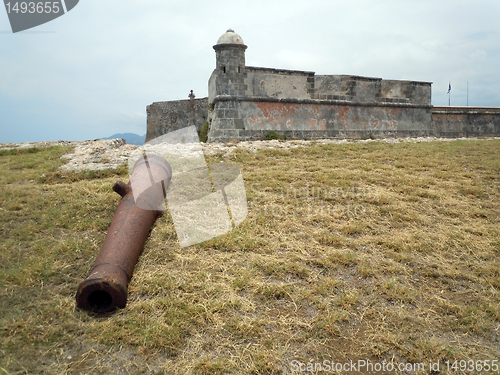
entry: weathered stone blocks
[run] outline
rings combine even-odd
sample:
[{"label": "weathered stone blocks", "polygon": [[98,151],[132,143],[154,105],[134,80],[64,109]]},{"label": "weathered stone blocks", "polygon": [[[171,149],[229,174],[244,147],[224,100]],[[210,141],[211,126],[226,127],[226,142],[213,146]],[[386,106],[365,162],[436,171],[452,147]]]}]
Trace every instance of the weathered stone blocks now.
[{"label": "weathered stone blocks", "polygon": [[158,102],[153,103],[147,107],[147,126],[146,143],[154,138],[175,130],[190,126],[195,125],[199,132],[204,122],[207,121],[208,113],[208,98],[201,99]]}]

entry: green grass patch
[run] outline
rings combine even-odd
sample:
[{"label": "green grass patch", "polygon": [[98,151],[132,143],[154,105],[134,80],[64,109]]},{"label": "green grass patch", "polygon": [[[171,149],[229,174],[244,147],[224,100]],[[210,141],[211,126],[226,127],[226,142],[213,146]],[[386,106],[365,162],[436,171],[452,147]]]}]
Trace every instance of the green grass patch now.
[{"label": "green grass patch", "polygon": [[[359,359],[397,363],[500,359],[500,140],[467,141],[386,144],[381,142],[317,145],[287,150],[234,151],[223,161],[237,164],[243,172],[249,206],[248,218],[233,231],[200,244],[180,249],[169,212],[156,220],[130,282],[128,303],[124,309],[102,316],[76,309],[74,297],[78,286],[92,268],[120,199],[111,189],[116,180],[128,181],[126,166],[110,172],[68,172],[58,169],[65,161],[59,158],[71,148],[55,147],[0,151],[0,360],[0,372],[89,374],[126,373],[185,374],[287,374],[294,359],[306,362]],[[207,158],[209,162],[220,162],[220,155]]]}]

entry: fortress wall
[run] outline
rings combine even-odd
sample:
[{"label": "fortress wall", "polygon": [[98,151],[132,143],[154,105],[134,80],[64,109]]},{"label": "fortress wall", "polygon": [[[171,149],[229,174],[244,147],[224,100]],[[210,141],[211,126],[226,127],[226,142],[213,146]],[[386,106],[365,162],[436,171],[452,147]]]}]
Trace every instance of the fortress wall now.
[{"label": "fortress wall", "polygon": [[[427,136],[434,135],[432,124],[431,106],[394,105],[382,103],[368,103],[356,102],[342,103],[338,101],[294,100],[272,100],[268,98],[231,100],[227,98],[215,102],[216,109],[209,134],[209,142],[227,141],[233,139],[237,140],[262,139],[268,131],[274,130],[290,138],[304,138],[308,139],[331,138],[366,138]],[[226,113],[218,110],[222,106],[233,118],[221,117]]]},{"label": "fortress wall", "polygon": [[435,127],[437,136],[442,137],[466,137],[489,136],[500,136],[500,108],[472,107],[433,107],[432,111],[433,125]]},{"label": "fortress wall", "polygon": [[[340,100],[339,96],[345,96],[341,99],[347,100],[346,95],[346,90],[347,88],[346,81],[343,76],[337,75],[316,75],[315,78],[314,94],[313,98],[317,99]],[[335,98],[332,96],[338,96]]]},{"label": "fortress wall", "polygon": [[378,78],[358,77],[352,76],[350,84],[347,93],[348,95],[352,96],[354,101],[359,102],[369,102],[380,101],[381,97],[381,85],[382,79]]},{"label": "fortress wall", "polygon": [[320,75],[315,77],[315,84],[313,98],[323,100],[344,100],[367,103],[372,102],[395,103],[404,104],[427,105],[431,105],[431,83],[410,81],[392,80],[385,80],[378,78],[374,78],[345,75]]},{"label": "fortress wall", "polygon": [[[269,97],[240,98],[218,96],[215,101],[214,109],[208,114],[208,98],[154,103],[147,107],[147,141],[174,130],[193,125],[199,130],[210,114],[212,119],[209,142],[222,142],[234,139],[239,140],[262,139],[268,131],[274,130],[290,138],[307,139],[332,138],[366,138],[432,136],[445,137],[467,137],[500,136],[500,108],[454,107],[439,107],[411,105],[394,98],[397,102],[373,102],[369,103],[335,100],[289,99],[285,100]],[[390,89],[394,91],[408,89],[396,83]]]},{"label": "fortress wall", "polygon": [[152,139],[172,131],[193,125],[195,125],[198,131],[206,120],[208,116],[208,98],[200,98],[202,99],[169,101],[163,102],[155,102],[146,107],[147,115],[147,126],[146,143]]},{"label": "fortress wall", "polygon": [[281,98],[304,99],[311,99],[312,90],[314,87],[314,72],[308,72],[267,68],[245,67],[245,72],[246,76],[245,81],[247,88],[245,95],[249,97],[264,97]]},{"label": "fortress wall", "polygon": [[404,90],[406,93],[407,97],[411,102],[413,104],[420,105],[431,105],[431,83],[419,82],[408,81],[404,81],[404,86],[405,84]]},{"label": "fortress wall", "polygon": [[387,132],[421,131],[428,132],[431,119],[430,109],[409,107],[348,105],[334,104],[259,102],[240,102],[240,112],[244,119],[243,123],[246,130],[275,130],[279,131],[294,130],[312,130],[316,131],[323,130],[334,130],[342,132],[356,131]]},{"label": "fortress wall", "polygon": [[[239,140],[263,139],[268,131],[274,130],[290,138],[306,139],[335,138],[413,137],[418,136],[461,137],[500,136],[500,108],[454,107],[439,107],[411,105],[399,102],[389,103],[369,103],[334,100],[291,99],[283,100],[270,97],[239,98],[218,96],[215,101],[214,109],[208,113],[208,98],[196,99],[192,103],[187,100],[154,103],[147,107],[148,119],[146,141],[167,133],[193,124],[199,130],[209,115],[212,119],[209,142],[222,142],[234,139]],[[404,86],[395,83],[390,90],[405,90]]]}]

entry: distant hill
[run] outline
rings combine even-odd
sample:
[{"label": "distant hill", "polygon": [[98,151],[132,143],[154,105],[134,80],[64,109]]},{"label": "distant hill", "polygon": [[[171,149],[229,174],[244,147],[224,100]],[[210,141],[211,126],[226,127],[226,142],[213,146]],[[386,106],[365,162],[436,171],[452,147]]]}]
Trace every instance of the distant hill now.
[{"label": "distant hill", "polygon": [[144,144],[146,135],[141,136],[133,133],[119,133],[111,136],[105,139],[111,139],[120,138],[125,139],[126,143],[129,144],[137,145],[139,146]]}]

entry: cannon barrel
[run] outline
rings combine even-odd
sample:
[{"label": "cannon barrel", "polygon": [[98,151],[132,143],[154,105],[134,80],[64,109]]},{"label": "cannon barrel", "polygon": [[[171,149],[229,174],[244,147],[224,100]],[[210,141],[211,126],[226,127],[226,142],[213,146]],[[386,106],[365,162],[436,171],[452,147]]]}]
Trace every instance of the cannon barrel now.
[{"label": "cannon barrel", "polygon": [[168,162],[156,155],[145,155],[138,160],[134,166],[128,185],[118,180],[113,187],[113,190],[122,196],[100,251],[90,275],[79,285],[76,296],[77,307],[100,313],[113,311],[117,307],[124,308],[127,301],[127,288],[133,272],[134,267],[139,257],[150,230],[157,217],[161,214],[167,187],[172,177],[172,170]]}]

